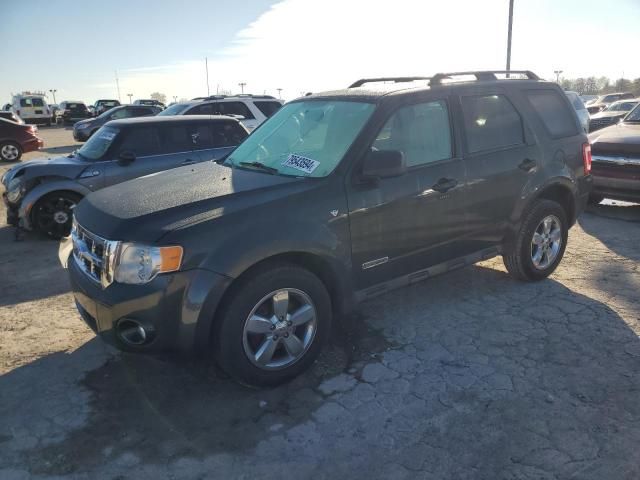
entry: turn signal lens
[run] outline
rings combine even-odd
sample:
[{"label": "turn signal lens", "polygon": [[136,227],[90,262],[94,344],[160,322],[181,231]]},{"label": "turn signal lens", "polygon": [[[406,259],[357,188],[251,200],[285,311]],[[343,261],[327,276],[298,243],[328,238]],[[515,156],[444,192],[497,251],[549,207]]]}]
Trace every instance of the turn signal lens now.
[{"label": "turn signal lens", "polygon": [[183,248],[180,246],[173,246],[169,247],[160,247],[160,252],[161,262],[160,273],[176,271],[180,268],[183,254]]}]

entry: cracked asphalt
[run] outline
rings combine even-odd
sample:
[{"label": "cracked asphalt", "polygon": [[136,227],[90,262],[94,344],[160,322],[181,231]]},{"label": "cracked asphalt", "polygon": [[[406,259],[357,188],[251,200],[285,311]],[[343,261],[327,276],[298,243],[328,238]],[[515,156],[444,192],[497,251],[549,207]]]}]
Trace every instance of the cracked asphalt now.
[{"label": "cracked asphalt", "polygon": [[640,471],[640,205],[601,205],[584,214],[570,233],[566,256],[553,277],[535,284],[518,283],[508,276],[499,258],[372,299],[336,328],[329,346],[309,372],[285,386],[267,390],[246,389],[230,381],[205,361],[166,354],[151,356],[123,354],[103,345],[82,323],[73,306],[64,272],[57,264],[55,243],[29,236],[23,242],[14,242],[11,229],[0,227],[0,479],[206,479],[298,478],[403,479],[639,479]]}]

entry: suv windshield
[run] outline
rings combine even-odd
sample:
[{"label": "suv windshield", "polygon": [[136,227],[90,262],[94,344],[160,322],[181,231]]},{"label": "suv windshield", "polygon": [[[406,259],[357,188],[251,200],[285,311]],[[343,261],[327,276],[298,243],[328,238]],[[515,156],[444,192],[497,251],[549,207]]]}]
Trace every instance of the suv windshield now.
[{"label": "suv windshield", "polygon": [[106,152],[120,131],[118,129],[111,127],[103,127],[93,134],[89,139],[78,151],[78,154],[88,160],[94,161],[100,159]]},{"label": "suv windshield", "polygon": [[375,105],[370,103],[349,101],[320,101],[309,100],[290,103],[284,106],[243,142],[225,162],[235,167],[246,168],[255,167],[285,175],[296,176],[325,177],[330,174],[338,164],[375,109]]},{"label": "suv windshield", "polygon": [[617,102],[612,104],[604,110],[609,111],[620,111],[618,112],[628,111],[632,110],[638,103],[639,102],[632,102],[620,101],[622,102]]},{"label": "suv windshield", "polygon": [[640,104],[639,104],[624,118],[624,122],[631,123],[636,123],[640,122]]},{"label": "suv windshield", "polygon": [[175,104],[167,108],[158,114],[158,116],[178,115],[179,114],[186,109],[189,105],[190,104],[178,103],[180,104]]}]

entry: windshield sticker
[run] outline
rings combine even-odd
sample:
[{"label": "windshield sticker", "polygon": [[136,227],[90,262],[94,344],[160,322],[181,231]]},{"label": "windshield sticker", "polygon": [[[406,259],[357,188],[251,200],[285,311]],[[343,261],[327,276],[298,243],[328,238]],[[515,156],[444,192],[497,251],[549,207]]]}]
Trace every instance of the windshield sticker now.
[{"label": "windshield sticker", "polygon": [[112,141],[116,134],[113,132],[103,132],[100,136],[100,138],[108,141]]},{"label": "windshield sticker", "polygon": [[281,163],[281,165],[305,172],[311,174],[320,164],[320,162],[315,160],[294,154],[290,154],[286,160]]}]

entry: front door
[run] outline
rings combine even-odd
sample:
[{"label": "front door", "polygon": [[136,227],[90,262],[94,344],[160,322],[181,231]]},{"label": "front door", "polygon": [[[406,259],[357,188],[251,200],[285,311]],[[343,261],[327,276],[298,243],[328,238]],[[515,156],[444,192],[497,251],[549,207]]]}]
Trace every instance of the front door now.
[{"label": "front door", "polygon": [[367,183],[347,185],[349,207],[355,289],[363,289],[448,260],[452,256],[447,244],[456,236],[457,225],[464,223],[464,212],[461,208],[465,184],[465,173],[462,159],[455,154],[450,113],[447,101],[441,99],[402,107],[392,113],[370,148],[380,150],[399,150],[404,154],[408,169],[405,175]]}]

